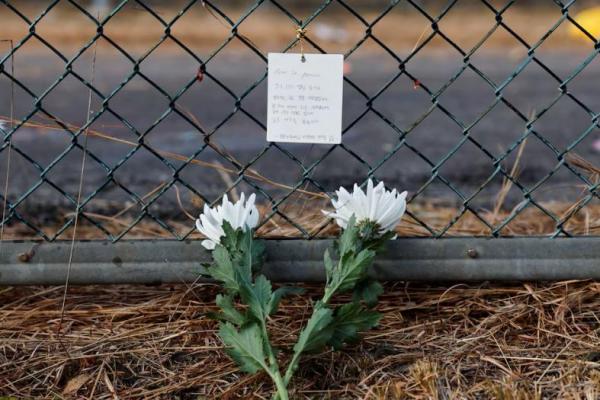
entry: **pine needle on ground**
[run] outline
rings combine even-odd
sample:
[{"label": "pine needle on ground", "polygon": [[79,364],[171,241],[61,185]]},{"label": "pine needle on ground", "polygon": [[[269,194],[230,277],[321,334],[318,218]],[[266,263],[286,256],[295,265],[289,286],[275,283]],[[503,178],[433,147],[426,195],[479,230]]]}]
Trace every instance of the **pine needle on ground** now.
[{"label": "pine needle on ground", "polygon": [[[292,388],[293,398],[366,399],[404,399],[492,398],[513,399],[573,398],[596,398],[600,395],[599,284],[594,282],[458,285],[388,284],[378,307],[384,314],[380,327],[366,334],[362,342],[341,352],[327,352],[306,357]],[[168,399],[269,398],[272,387],[263,375],[243,375],[223,352],[215,331],[216,325],[206,314],[214,309],[214,297],[219,288],[213,285],[166,285],[156,286],[73,287],[67,299],[60,343],[56,334],[62,295],[60,288],[27,287],[2,289],[0,295],[0,394],[20,398]],[[287,299],[271,322],[275,342],[281,348],[280,357],[285,360],[301,326],[310,313],[310,302],[320,294],[321,285],[309,285],[308,294]]]}]

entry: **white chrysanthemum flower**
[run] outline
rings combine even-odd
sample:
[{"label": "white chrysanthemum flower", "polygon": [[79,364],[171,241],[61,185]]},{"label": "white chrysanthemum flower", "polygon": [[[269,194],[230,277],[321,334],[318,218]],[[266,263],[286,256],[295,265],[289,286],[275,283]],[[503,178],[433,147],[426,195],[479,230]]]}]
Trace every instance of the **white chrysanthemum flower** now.
[{"label": "white chrysanthemum flower", "polygon": [[234,230],[240,228],[244,230],[251,229],[257,226],[259,219],[259,212],[255,205],[255,194],[250,195],[246,203],[245,196],[242,192],[241,198],[235,203],[230,202],[226,194],[223,198],[222,204],[212,208],[205,204],[204,211],[196,221],[196,227],[207,239],[202,241],[202,245],[209,250],[213,250],[220,242],[220,238],[225,235],[223,228],[223,222],[227,221]]},{"label": "white chrysanthemum flower", "polygon": [[399,194],[395,189],[391,191],[386,190],[382,181],[375,188],[371,179],[368,180],[366,193],[355,184],[352,194],[342,187],[336,192],[337,199],[332,199],[332,203],[335,209],[333,212],[323,211],[327,216],[335,219],[337,224],[344,229],[346,228],[350,219],[354,215],[357,225],[362,222],[369,221],[377,224],[380,233],[394,230],[406,210],[406,200],[407,192],[405,191]]}]

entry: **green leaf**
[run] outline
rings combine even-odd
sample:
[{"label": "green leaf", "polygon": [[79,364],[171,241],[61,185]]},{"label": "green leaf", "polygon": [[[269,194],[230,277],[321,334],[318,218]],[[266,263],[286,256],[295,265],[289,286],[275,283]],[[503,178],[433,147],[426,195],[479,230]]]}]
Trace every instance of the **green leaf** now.
[{"label": "green leaf", "polygon": [[268,313],[269,303],[271,299],[272,291],[272,287],[270,282],[264,275],[260,275],[255,280],[254,284],[251,286],[246,286],[241,293],[242,299],[249,307],[250,312],[257,320],[261,321],[265,320]]},{"label": "green leaf", "polygon": [[231,296],[226,295],[224,296],[220,294],[216,296],[216,303],[221,309],[221,313],[217,315],[217,319],[228,321],[238,326],[242,325],[246,322],[246,318],[240,312],[235,309]]},{"label": "green leaf", "polygon": [[245,232],[239,230],[240,234],[237,251],[236,250],[235,256],[236,262],[240,267],[243,272],[243,276],[250,280],[253,272],[252,267],[253,262],[252,260],[253,232],[249,230]]},{"label": "green leaf", "polygon": [[221,239],[221,244],[217,246],[213,252],[214,266],[206,268],[206,272],[214,279],[222,282],[227,290],[234,294],[240,292],[245,285],[244,282],[248,283],[252,281],[253,270],[260,269],[264,260],[264,244],[253,241],[253,232],[249,230],[245,232],[240,229],[234,230],[228,222],[224,220],[223,227],[225,234]]},{"label": "green leaf", "polygon": [[366,279],[359,282],[356,286],[354,290],[353,297],[353,302],[359,302],[363,300],[367,306],[371,308],[375,306],[378,302],[378,298],[384,291],[383,286],[378,282],[374,280],[370,279]]},{"label": "green leaf", "polygon": [[239,279],[228,251],[225,247],[218,245],[213,252],[214,266],[207,268],[207,273],[214,279],[223,283],[225,289],[235,293],[239,291]]},{"label": "green leaf", "polygon": [[284,296],[296,294],[297,295],[304,293],[304,289],[300,288],[288,287],[282,287],[275,290],[272,295],[268,305],[268,314],[271,315],[277,312],[281,300]]},{"label": "green leaf", "polygon": [[240,229],[235,230],[228,221],[224,220],[222,226],[225,235],[220,238],[221,245],[228,249],[232,253],[236,252],[239,248],[241,240],[241,236],[243,235],[243,231]]},{"label": "green leaf", "polygon": [[251,263],[249,262],[251,255],[252,232],[250,230],[246,232],[239,228],[234,230],[228,222],[224,220],[223,224],[224,236],[221,237],[221,245],[227,249],[233,264],[234,264],[243,278],[250,280],[252,275],[251,270]]},{"label": "green leaf", "polygon": [[349,221],[346,228],[343,231],[337,242],[338,252],[341,259],[347,254],[356,251],[360,240],[359,231],[355,224],[356,220],[354,216],[352,216]]},{"label": "green leaf", "polygon": [[264,243],[253,239],[254,233],[251,229],[243,233],[240,241],[239,250],[240,264],[242,264],[246,273],[247,274],[251,275],[260,271],[265,260],[265,248]]},{"label": "green leaf", "polygon": [[369,249],[362,249],[363,244],[360,237],[358,229],[355,224],[355,218],[351,217],[347,227],[336,242],[336,246],[339,257],[337,264],[333,262],[327,250],[324,257],[324,262],[327,275],[327,283],[325,293],[326,302],[328,302],[335,293],[351,290],[361,281],[366,279],[368,268],[372,263],[375,256],[375,252]]},{"label": "green leaf", "polygon": [[344,343],[351,343],[359,339],[359,332],[369,330],[377,325],[381,316],[378,312],[366,308],[357,303],[348,303],[336,309],[333,321],[331,324],[333,332],[327,343],[336,349],[340,349]]},{"label": "green leaf", "polygon": [[229,252],[234,264],[239,266],[244,276],[249,277],[254,273],[258,272],[264,263],[265,257],[265,248],[263,242],[253,240],[254,232],[250,229],[245,231],[240,228],[234,230],[228,222],[224,220],[223,229],[225,234],[221,239],[221,245],[226,248]]},{"label": "green leaf", "polygon": [[327,282],[329,282],[333,276],[335,268],[335,264],[330,255],[329,249],[326,249],[324,255],[324,264],[326,272]]},{"label": "green leaf", "polygon": [[266,310],[269,302],[271,298],[272,290],[272,286],[270,281],[263,275],[259,275],[255,280],[254,287],[257,298],[263,310]]},{"label": "green leaf", "polygon": [[231,323],[223,323],[220,328],[219,335],[226,347],[226,351],[236,362],[242,371],[249,373],[254,373],[261,369],[269,371],[265,360],[266,356],[260,329],[257,324],[249,324],[238,331]]},{"label": "green leaf", "polygon": [[375,252],[368,250],[364,250],[356,255],[349,253],[343,256],[336,269],[334,271],[330,284],[331,288],[336,292],[341,292],[353,289],[358,282],[366,277],[368,267],[372,264],[375,256]]},{"label": "green leaf", "polygon": [[313,314],[300,334],[297,342],[294,347],[294,352],[297,354],[304,352],[318,351],[322,349],[330,339],[333,332],[331,326],[330,326],[333,320],[333,311],[320,303],[317,303]]},{"label": "green leaf", "polygon": [[384,233],[380,236],[367,241],[363,241],[362,245],[362,249],[366,249],[371,250],[377,252],[384,250],[387,243],[395,237],[396,233],[393,231],[389,231]]},{"label": "green leaf", "polygon": [[271,282],[263,275],[259,275],[255,280],[254,284],[242,283],[240,287],[240,295],[243,302],[249,306],[249,314],[258,321],[263,321],[270,315],[276,312],[279,304],[283,296],[290,294],[300,294],[304,289],[287,287],[279,288],[273,292]]},{"label": "green leaf", "polygon": [[259,322],[265,320],[270,313],[272,294],[272,287],[270,282],[264,275],[259,275],[253,284],[248,282],[242,282],[240,286],[240,295],[243,302],[248,305],[248,314]]},{"label": "green leaf", "polygon": [[[253,273],[257,273],[261,270],[266,258],[265,245],[263,241],[259,240],[252,241],[251,254],[251,269]],[[251,232],[250,235],[254,235]]]}]

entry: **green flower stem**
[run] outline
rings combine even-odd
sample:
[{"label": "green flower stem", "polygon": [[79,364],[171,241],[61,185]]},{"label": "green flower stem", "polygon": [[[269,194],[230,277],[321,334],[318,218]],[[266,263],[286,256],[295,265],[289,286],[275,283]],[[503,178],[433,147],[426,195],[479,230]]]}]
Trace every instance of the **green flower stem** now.
[{"label": "green flower stem", "polygon": [[333,288],[329,286],[325,286],[324,294],[321,300],[322,303],[327,305],[335,294],[337,292],[338,286],[333,287]]},{"label": "green flower stem", "polygon": [[279,371],[276,367],[275,369],[268,366],[264,364],[263,368],[267,373],[276,386],[277,392],[273,399],[280,400],[289,400],[288,392],[287,390],[287,386],[284,382]]},{"label": "green flower stem", "polygon": [[294,374],[297,369],[299,360],[302,353],[296,352],[295,352],[292,359],[289,364],[284,377],[284,382],[285,386],[289,385],[290,381]]},{"label": "green flower stem", "polygon": [[278,371],[275,376],[271,376],[272,380],[273,380],[276,386],[277,392],[275,397],[273,398],[276,400],[289,400],[289,397],[287,389],[287,385],[282,378],[280,373]]},{"label": "green flower stem", "polygon": [[[372,223],[366,223],[356,226],[354,216],[346,229],[338,240],[341,246],[350,246],[354,247],[353,252],[357,255],[364,251],[371,251],[373,254],[382,242],[383,243],[391,238],[391,234],[380,236],[378,224]],[[344,254],[339,254],[340,257],[334,270],[339,274],[337,279],[333,279],[332,272],[327,269],[327,281],[322,299],[314,308],[311,318],[324,307],[328,306],[333,296],[340,290],[347,290],[347,279],[351,279],[356,270],[351,270],[352,262],[356,262],[355,258],[349,261],[349,265],[344,265]],[[295,352],[286,370],[284,377],[284,383],[288,385],[297,369],[302,352]],[[352,244],[347,242],[350,240]]]},{"label": "green flower stem", "polygon": [[[302,353],[298,352],[295,352],[292,359],[289,364],[284,377],[284,382],[286,386],[290,383],[291,379],[298,368],[298,364]],[[336,289],[332,290],[330,286],[325,287],[324,295],[321,300],[318,306],[314,308],[311,317],[317,312],[322,304],[327,305],[335,293]]]},{"label": "green flower stem", "polygon": [[266,326],[266,322],[264,319],[261,323],[261,327],[263,335],[265,340],[266,348],[270,366],[269,370],[269,374],[275,385],[277,390],[277,395],[274,399],[281,400],[288,400],[289,397],[287,389],[287,385],[283,379],[280,372],[278,363],[272,348],[269,338]]}]

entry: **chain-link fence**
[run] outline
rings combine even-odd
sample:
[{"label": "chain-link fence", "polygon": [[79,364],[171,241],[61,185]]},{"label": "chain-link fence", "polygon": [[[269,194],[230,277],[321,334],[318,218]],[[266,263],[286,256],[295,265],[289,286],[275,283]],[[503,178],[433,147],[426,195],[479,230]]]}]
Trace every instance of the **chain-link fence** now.
[{"label": "chain-link fence", "polygon": [[[70,237],[74,224],[79,224],[79,237],[118,240],[125,237],[165,237],[183,239],[195,234],[191,220],[204,203],[216,203],[226,193],[235,198],[241,192],[257,192],[263,216],[260,235],[310,238],[329,235],[335,226],[319,212],[337,186],[363,182],[370,177],[409,191],[409,207],[399,233],[409,236],[492,236],[538,234],[553,236],[596,234],[600,217],[597,194],[599,170],[594,167],[597,148],[600,69],[595,58],[600,50],[597,33],[575,15],[583,10],[583,2],[558,0],[526,5],[513,1],[433,2],[410,0],[373,2],[327,1],[305,6],[283,1],[253,1],[238,5],[217,1],[190,1],[182,4],[146,1],[84,2],[72,1],[16,2],[1,0],[0,11],[0,116],[5,122],[0,157],[3,238],[37,237],[49,241]],[[297,28],[305,29],[304,51],[345,54],[343,143],[339,145],[294,145],[266,142],[266,52],[298,52]]]}]

